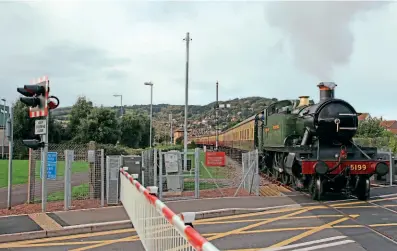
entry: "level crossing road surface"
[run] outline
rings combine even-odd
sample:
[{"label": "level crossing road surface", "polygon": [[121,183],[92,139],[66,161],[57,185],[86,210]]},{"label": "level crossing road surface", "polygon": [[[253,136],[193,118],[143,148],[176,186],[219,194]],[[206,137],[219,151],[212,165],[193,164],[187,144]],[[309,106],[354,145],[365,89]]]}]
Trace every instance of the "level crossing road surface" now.
[{"label": "level crossing road surface", "polygon": [[[296,207],[283,207],[260,212],[195,220],[194,228],[221,250],[250,251],[259,250],[308,251],[312,250],[333,251],[386,251],[397,250],[397,187],[372,189],[372,199],[366,202],[350,199],[323,202],[319,203],[311,201],[307,196],[295,194],[288,197],[298,203]],[[55,251],[68,250],[73,251],[96,250],[133,250],[139,251],[144,249],[138,238],[134,229],[122,229],[103,232],[57,237],[0,244],[0,250],[26,251],[31,250]],[[274,197],[275,201],[279,197]]]}]

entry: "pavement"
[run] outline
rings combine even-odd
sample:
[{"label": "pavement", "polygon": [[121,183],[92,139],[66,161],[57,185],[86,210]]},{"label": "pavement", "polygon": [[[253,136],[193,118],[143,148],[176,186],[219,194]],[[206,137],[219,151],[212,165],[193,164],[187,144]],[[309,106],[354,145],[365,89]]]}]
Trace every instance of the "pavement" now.
[{"label": "pavement", "polygon": [[[223,198],[168,202],[167,205],[176,213],[201,211],[193,225],[199,232],[221,250],[246,251],[260,250],[266,248],[270,250],[286,250],[305,251],[314,250],[337,251],[360,251],[397,250],[397,186],[372,189],[372,200],[364,202],[353,199],[346,199],[330,201],[323,203],[313,202],[306,196],[296,193],[291,193],[287,196],[271,197],[249,197]],[[117,206],[105,208],[8,217],[0,217],[0,246],[0,250],[16,250],[20,251],[35,250],[71,250],[75,251],[92,250],[144,250],[131,223],[128,219],[123,207]],[[22,231],[34,231],[11,242],[4,239],[11,233],[17,233]],[[34,233],[45,233],[45,235],[35,239]]]}]

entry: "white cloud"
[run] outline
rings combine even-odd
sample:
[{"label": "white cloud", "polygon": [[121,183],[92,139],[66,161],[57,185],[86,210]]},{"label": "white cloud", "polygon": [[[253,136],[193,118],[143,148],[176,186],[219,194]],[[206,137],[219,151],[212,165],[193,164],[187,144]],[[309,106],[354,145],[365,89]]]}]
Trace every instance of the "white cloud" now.
[{"label": "white cloud", "polygon": [[[250,96],[260,96],[282,98],[296,98],[301,95],[309,95],[317,100],[318,94],[316,86],[319,81],[335,80],[338,85],[336,95],[349,101],[361,112],[369,112],[389,118],[397,118],[397,112],[394,100],[397,95],[397,73],[394,69],[396,52],[397,5],[389,3],[376,8],[358,9],[352,17],[347,18],[343,6],[335,7],[332,12],[309,3],[295,7],[306,13],[305,23],[298,16],[289,14],[282,9],[274,9],[266,3],[252,2],[248,3],[236,2],[134,2],[118,1],[54,2],[42,2],[0,3],[0,84],[3,95],[10,99],[17,98],[16,87],[28,84],[30,79],[46,74],[50,77],[52,94],[59,97],[62,105],[71,105],[79,95],[86,95],[97,104],[111,105],[118,104],[118,100],[113,97],[113,93],[122,93],[124,104],[149,103],[151,91],[142,83],[150,80],[154,82],[154,103],[184,104],[185,62],[185,44],[183,40],[186,32],[191,32],[189,104],[204,104],[215,100],[215,81],[220,81],[220,99]],[[311,60],[321,67],[332,64],[332,54],[323,46],[318,46],[323,40],[310,39],[308,44],[308,37],[316,37],[319,29],[310,32],[311,21],[319,27],[323,26],[325,33],[332,33],[332,27],[341,23],[341,18],[349,25],[352,37],[351,54],[344,48],[338,58],[344,58],[339,65],[334,64],[331,79],[322,79],[301,67],[297,67],[297,54],[302,48],[317,56]],[[287,32],[280,26],[268,21],[272,12],[285,21],[293,21],[293,32]],[[327,43],[333,47],[341,38],[329,36]],[[301,28],[307,35],[303,38],[296,32]]]}]

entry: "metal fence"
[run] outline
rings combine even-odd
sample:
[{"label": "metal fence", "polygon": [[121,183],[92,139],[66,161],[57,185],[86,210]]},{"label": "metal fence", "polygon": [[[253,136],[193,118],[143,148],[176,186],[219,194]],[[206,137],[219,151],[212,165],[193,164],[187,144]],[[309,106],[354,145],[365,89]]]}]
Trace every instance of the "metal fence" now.
[{"label": "metal fence", "polygon": [[242,181],[239,186],[239,187],[236,191],[235,195],[237,194],[240,189],[241,188],[242,188],[250,194],[254,194],[258,196],[259,194],[260,181],[259,177],[258,154],[258,150],[253,150],[255,151],[245,152],[247,153],[242,153]]},{"label": "metal fence", "polygon": [[146,251],[147,250],[187,250],[220,251],[204,238],[190,226],[186,226],[181,218],[173,212],[160,200],[153,195],[151,189],[147,190],[140,185],[136,180],[131,179],[131,175],[122,170],[120,177],[121,182],[120,199]]},{"label": "metal fence", "polygon": [[[227,156],[225,166],[205,166],[205,152],[198,148],[187,153],[187,170],[183,170],[183,160],[184,156],[183,152],[177,151],[163,151],[155,149],[146,150],[142,152],[142,173],[137,181],[143,182],[145,186],[155,186],[159,187],[159,197],[163,200],[176,200],[192,198],[205,198],[224,197],[258,195],[259,185],[251,187],[251,191],[244,185],[244,179],[248,180],[246,173],[248,169],[244,170],[241,164],[237,161],[233,160],[232,156]],[[251,158],[253,163],[251,173],[258,173],[257,153],[251,153]],[[241,154],[239,154],[236,158],[241,160]],[[171,164],[176,161],[180,164]],[[135,173],[141,173],[136,169]],[[127,171],[131,174],[134,172]],[[141,177],[144,177],[143,181]]]},{"label": "metal fence", "polygon": [[[54,202],[63,203],[65,195],[65,184],[71,184],[68,188],[70,192],[70,205],[69,209],[76,207],[97,207],[101,205],[103,179],[102,172],[104,164],[104,154],[103,150],[89,150],[86,145],[72,145],[68,144],[62,145],[56,145],[50,144],[48,152],[57,154],[57,160],[56,171],[51,173],[55,174],[47,179],[47,203]],[[28,202],[33,203],[41,202],[42,191],[41,172],[41,165],[42,154],[41,150],[32,150],[29,166],[28,191]],[[68,173],[66,169],[65,156],[65,150],[73,150],[73,156],[70,160],[71,168]],[[70,175],[66,175],[65,181],[65,173]]]},{"label": "metal fence", "polygon": [[[87,208],[103,206],[104,184],[104,150],[89,150],[87,145],[83,144],[72,144],[49,144],[48,153],[47,179],[46,183],[47,199],[47,211],[78,208]],[[28,149],[29,159],[22,160],[18,159],[13,159],[13,171],[11,201],[11,206],[24,205],[22,211],[27,213],[35,211],[38,209],[35,205],[39,205],[42,199],[42,178],[41,172],[43,155],[41,150],[36,150]],[[7,175],[2,175],[0,182],[0,208],[7,208],[7,185],[8,187]],[[4,164],[8,164],[7,159],[0,163],[1,172],[8,170]],[[32,204],[31,206],[24,203]]]}]

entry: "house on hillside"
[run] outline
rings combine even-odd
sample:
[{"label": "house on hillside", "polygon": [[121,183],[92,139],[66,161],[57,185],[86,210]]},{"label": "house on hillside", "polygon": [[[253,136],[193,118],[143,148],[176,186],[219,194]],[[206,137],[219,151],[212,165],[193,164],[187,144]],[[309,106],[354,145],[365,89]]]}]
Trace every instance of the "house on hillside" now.
[{"label": "house on hillside", "polygon": [[380,125],[386,129],[388,131],[392,132],[392,133],[397,135],[397,120],[383,120],[385,121],[381,121]]}]

